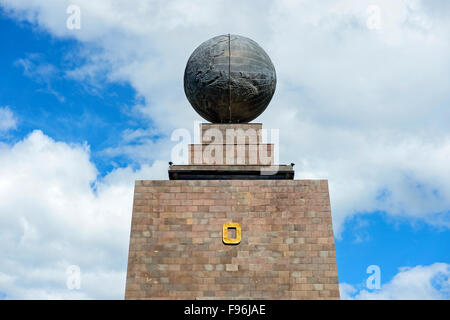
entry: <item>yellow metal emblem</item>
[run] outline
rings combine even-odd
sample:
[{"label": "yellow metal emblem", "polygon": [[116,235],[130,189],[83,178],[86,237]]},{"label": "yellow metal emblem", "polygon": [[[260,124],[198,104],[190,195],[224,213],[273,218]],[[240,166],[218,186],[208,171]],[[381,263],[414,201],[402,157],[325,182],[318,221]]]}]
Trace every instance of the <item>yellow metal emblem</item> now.
[{"label": "yellow metal emblem", "polygon": [[[241,227],[239,223],[234,223],[231,222],[223,224],[223,242],[224,244],[228,244],[235,245],[240,243],[241,239]],[[236,234],[235,238],[229,238],[228,235],[228,230],[230,229],[234,229],[236,230]]]}]

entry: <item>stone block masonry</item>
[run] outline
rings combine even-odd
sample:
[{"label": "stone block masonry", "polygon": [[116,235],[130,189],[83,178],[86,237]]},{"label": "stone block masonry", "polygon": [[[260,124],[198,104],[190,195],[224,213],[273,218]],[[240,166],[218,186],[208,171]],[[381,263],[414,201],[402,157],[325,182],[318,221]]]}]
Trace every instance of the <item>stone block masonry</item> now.
[{"label": "stone block masonry", "polygon": [[274,145],[262,143],[262,124],[206,124],[200,124],[200,144],[189,144],[189,165],[274,165]]},{"label": "stone block masonry", "polygon": [[[125,299],[339,299],[338,280],[328,187],[328,182],[323,180],[184,180],[156,181],[142,180],[136,182],[135,187]],[[223,242],[223,224],[232,222],[241,225],[241,242],[232,246]]]}]

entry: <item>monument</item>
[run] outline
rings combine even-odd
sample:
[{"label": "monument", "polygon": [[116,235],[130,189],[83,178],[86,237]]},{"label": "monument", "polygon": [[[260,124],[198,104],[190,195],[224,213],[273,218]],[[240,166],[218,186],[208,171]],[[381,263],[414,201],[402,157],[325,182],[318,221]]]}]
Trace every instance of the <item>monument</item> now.
[{"label": "monument", "polygon": [[200,143],[189,145],[189,164],[170,164],[168,171],[169,180],[138,180],[135,185],[125,299],[339,299],[339,292],[328,185],[327,180],[294,180],[293,164],[283,166],[275,162],[274,144],[263,143],[263,131],[261,123],[249,123],[264,111],[273,97],[276,86],[276,72],[270,58],[260,46],[252,40],[238,35],[221,35],[204,42],[192,54],[187,63],[184,78],[184,87],[187,98],[197,113],[210,122],[200,124]]}]

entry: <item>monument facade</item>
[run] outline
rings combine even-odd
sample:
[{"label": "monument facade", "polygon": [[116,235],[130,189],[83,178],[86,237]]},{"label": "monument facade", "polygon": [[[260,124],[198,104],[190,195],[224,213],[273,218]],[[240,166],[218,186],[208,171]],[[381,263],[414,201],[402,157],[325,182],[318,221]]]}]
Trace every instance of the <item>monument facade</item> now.
[{"label": "monument facade", "polygon": [[208,40],[195,50],[188,62],[184,78],[186,95],[196,111],[212,123],[200,124],[200,143],[189,145],[189,161],[187,165],[171,163],[168,171],[169,181],[139,180],[135,185],[125,299],[340,299],[328,186],[327,180],[294,180],[293,164],[281,165],[275,162],[273,144],[262,143],[262,123],[249,123],[264,111],[275,92],[276,80],[275,69],[267,54],[253,41],[242,36],[224,35]]}]

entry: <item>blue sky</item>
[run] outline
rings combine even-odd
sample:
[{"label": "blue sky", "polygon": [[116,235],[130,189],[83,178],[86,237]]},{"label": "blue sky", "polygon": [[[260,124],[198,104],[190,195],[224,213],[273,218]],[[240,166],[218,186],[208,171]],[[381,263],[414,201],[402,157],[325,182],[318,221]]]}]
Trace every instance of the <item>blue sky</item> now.
[{"label": "blue sky", "polygon": [[[126,83],[114,83],[102,82],[98,87],[88,88],[78,81],[67,79],[63,73],[65,69],[77,67],[83,63],[83,59],[72,59],[71,52],[78,50],[78,42],[68,39],[62,40],[56,39],[47,33],[36,29],[30,24],[26,22],[19,22],[10,18],[2,11],[0,23],[1,31],[1,39],[7,49],[0,52],[2,72],[4,76],[0,79],[2,106],[9,106],[19,120],[19,124],[12,134],[7,137],[8,142],[12,143],[22,139],[35,129],[41,130],[53,138],[70,143],[80,143],[89,142],[92,153],[92,159],[99,168],[102,175],[111,170],[111,159],[106,160],[96,154],[109,146],[115,146],[120,138],[122,131],[130,127],[139,127],[139,121],[135,119],[130,119],[124,111],[137,100],[136,93],[131,86]],[[35,70],[39,65],[51,65],[55,70],[50,74],[42,76]],[[24,59],[31,62],[31,74],[27,75],[23,66],[18,62]],[[115,159],[116,165],[124,165],[121,159]]]},{"label": "blue sky", "polygon": [[[407,1],[403,4],[390,4],[385,1],[329,1],[322,5],[313,2],[269,1],[262,8],[266,21],[246,4],[235,4],[241,8],[231,22],[218,17],[226,2],[170,1],[163,6],[157,0],[146,6],[139,1],[118,6],[107,0],[98,7],[86,1],[78,1],[82,9],[82,30],[68,30],[65,26],[67,1],[5,1],[0,2],[0,71],[0,175],[0,252],[4,255],[0,262],[0,298],[123,298],[134,178],[166,179],[171,147],[170,134],[176,128],[192,129],[194,120],[200,120],[183,96],[182,77],[187,57],[198,44],[214,35],[231,32],[248,36],[260,43],[273,59],[279,80],[277,92],[266,113],[256,120],[268,128],[280,128],[280,161],[296,163],[296,178],[329,178],[341,297],[366,299],[385,298],[450,298],[450,132],[448,128],[450,95],[449,7],[443,2]],[[79,265],[83,275],[81,290],[67,290],[66,270],[69,265]],[[372,290],[365,287],[369,265],[378,265],[381,270],[381,288]],[[374,31],[365,23],[371,11],[366,10],[372,2],[379,7],[383,19],[380,27]]]}]

